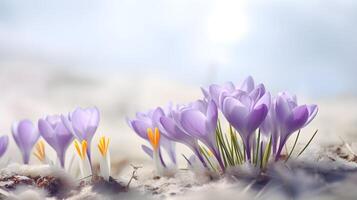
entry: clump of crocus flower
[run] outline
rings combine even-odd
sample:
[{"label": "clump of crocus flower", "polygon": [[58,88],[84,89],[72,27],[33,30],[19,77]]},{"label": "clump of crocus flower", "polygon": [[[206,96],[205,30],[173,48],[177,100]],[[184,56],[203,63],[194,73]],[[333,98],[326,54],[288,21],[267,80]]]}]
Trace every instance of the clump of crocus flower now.
[{"label": "clump of crocus flower", "polygon": [[[55,151],[57,155],[57,164],[65,169],[66,151],[75,137],[74,145],[80,161],[80,170],[83,177],[92,176],[92,169],[90,152],[91,142],[99,124],[99,110],[95,107],[83,109],[79,107],[66,116],[64,115],[50,115],[38,120],[38,126],[36,126],[28,119],[13,123],[12,128],[12,134],[15,141],[22,154],[24,164],[29,164],[30,156],[33,148],[35,145],[35,152],[32,154],[43,164],[55,165],[53,161],[46,155],[45,142],[39,139],[41,136]],[[101,167],[101,174],[105,180],[109,180],[110,172],[110,157],[108,148],[109,144],[109,139],[102,137],[98,146],[102,156]],[[5,152],[8,145],[8,136],[2,136],[0,139],[0,158]]]},{"label": "clump of crocus flower", "polygon": [[[249,76],[237,87],[231,82],[221,85],[213,84],[207,88],[201,88],[205,98],[186,105],[170,106],[166,113],[160,107],[146,114],[138,113],[136,119],[129,122],[130,127],[140,136],[151,143],[153,150],[145,146],[143,150],[155,159],[156,166],[159,160],[164,164],[160,155],[160,150],[157,143],[160,139],[160,134],[165,137],[166,148],[170,149],[173,142],[177,142],[187,145],[195,154],[189,158],[185,157],[190,166],[197,157],[205,169],[222,172],[231,167],[247,163],[251,164],[264,170],[270,162],[282,160],[282,150],[290,136],[298,131],[295,144],[302,128],[308,125],[316,116],[318,109],[316,105],[298,105],[296,96],[292,96],[285,92],[279,93],[276,97],[272,97],[270,93],[266,91],[264,84],[255,84],[253,78]],[[222,119],[218,119],[220,111],[228,123],[228,133],[222,130]],[[304,148],[300,151],[299,156],[315,136],[317,130]],[[289,158],[296,145],[292,149],[285,160]],[[162,169],[157,167],[158,172]]]},{"label": "clump of crocus flower", "polygon": [[[54,170],[60,172],[57,167],[61,166],[65,170],[66,151],[71,143],[74,143],[75,154],[78,154],[80,177],[80,184],[88,184],[92,185],[94,191],[115,193],[120,192],[127,191],[132,180],[136,178],[136,171],[139,169],[135,167],[131,178],[127,185],[123,185],[111,177],[111,162],[109,148],[109,137],[101,136],[97,146],[100,154],[100,169],[98,174],[92,169],[91,154],[91,143],[98,127],[100,118],[99,111],[96,107],[83,109],[79,107],[67,115],[49,115],[43,118],[39,119],[37,124],[35,125],[28,119],[13,123],[12,128],[12,134],[16,144],[22,154],[23,164],[29,164],[31,154],[39,160],[41,164],[57,168]],[[33,179],[37,187],[48,189],[52,196],[52,190],[58,191],[58,187],[62,187],[62,184],[66,185],[68,183],[59,181],[50,175],[45,177],[35,178],[29,176],[28,179]],[[158,152],[160,144],[167,147],[171,147],[171,145],[164,145],[160,136],[158,129],[156,128],[154,133],[148,131],[148,138],[152,144],[153,150],[148,147],[148,153],[155,157],[160,157],[160,165],[162,160]],[[9,136],[0,136],[0,159],[4,154],[8,148],[9,140]],[[53,162],[46,150],[46,143],[56,151],[57,162]],[[67,171],[72,171],[73,158],[68,166]],[[56,187],[47,187],[46,184],[51,185],[54,181]],[[176,162],[174,156],[171,161]],[[35,146],[34,153],[31,152]],[[175,155],[172,151],[171,155]],[[171,143],[168,139],[167,142]]]}]

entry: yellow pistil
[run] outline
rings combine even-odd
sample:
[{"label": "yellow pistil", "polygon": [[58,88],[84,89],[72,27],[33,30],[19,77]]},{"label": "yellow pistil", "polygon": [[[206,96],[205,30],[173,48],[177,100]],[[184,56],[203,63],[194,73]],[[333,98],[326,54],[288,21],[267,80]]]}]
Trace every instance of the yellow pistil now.
[{"label": "yellow pistil", "polygon": [[107,153],[109,145],[109,140],[110,142],[109,138],[105,138],[105,136],[102,136],[100,139],[99,143],[98,144],[98,148],[102,156],[105,156]]},{"label": "yellow pistil", "polygon": [[154,149],[155,150],[157,150],[159,146],[160,137],[160,133],[158,128],[155,128],[154,132],[153,134],[153,130],[150,128],[147,129],[147,134],[150,142]]},{"label": "yellow pistil", "polygon": [[207,150],[208,156],[212,157],[213,155],[212,151],[208,149]]},{"label": "yellow pistil", "polygon": [[87,141],[85,140],[84,139],[81,143],[81,147],[80,149],[80,145],[78,141],[76,140],[75,139],[74,143],[76,150],[81,159],[84,160],[86,158],[87,148]]},{"label": "yellow pistil", "polygon": [[44,161],[46,156],[45,151],[45,146],[43,141],[41,140],[36,144],[35,149],[36,147],[36,152],[34,152],[34,154],[41,162]]}]

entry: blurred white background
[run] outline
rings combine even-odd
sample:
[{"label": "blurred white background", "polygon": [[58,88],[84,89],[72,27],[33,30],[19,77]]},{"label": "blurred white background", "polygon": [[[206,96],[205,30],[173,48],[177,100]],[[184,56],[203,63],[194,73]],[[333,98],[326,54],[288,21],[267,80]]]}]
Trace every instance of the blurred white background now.
[{"label": "blurred white background", "polygon": [[[229,80],[238,83],[247,75],[253,75],[259,82],[263,82],[274,92],[285,90],[302,95],[301,100],[313,99],[323,102],[337,98],[346,100],[344,105],[354,105],[354,97],[357,93],[357,55],[357,2],[344,0],[282,1],[212,0],[173,0],[169,1],[123,0],[92,1],[88,0],[58,0],[54,1],[36,0],[0,0],[0,133],[9,133],[11,123],[22,118],[29,118],[36,122],[38,118],[47,114],[69,112],[77,106],[98,106],[102,112],[102,124],[99,132],[113,135],[116,140],[132,140],[123,135],[133,135],[125,124],[125,117],[158,105],[165,105],[168,101],[181,102],[191,101],[201,96],[199,86],[205,86],[213,82],[221,83]],[[322,105],[321,118],[337,127],[346,126],[355,129],[356,115],[350,111],[351,107],[340,105],[334,101]],[[346,121],[333,121],[337,114],[343,114]]]}]

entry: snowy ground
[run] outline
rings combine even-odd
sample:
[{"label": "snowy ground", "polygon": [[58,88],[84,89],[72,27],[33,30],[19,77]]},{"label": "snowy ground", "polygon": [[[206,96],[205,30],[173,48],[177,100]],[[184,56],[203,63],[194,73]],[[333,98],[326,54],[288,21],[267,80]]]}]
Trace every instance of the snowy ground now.
[{"label": "snowy ground", "polygon": [[[288,195],[294,194],[297,199],[334,199],[338,198],[347,199],[352,199],[357,196],[357,192],[354,188],[357,183],[357,158],[355,154],[357,150],[357,98],[348,96],[342,96],[326,99],[300,99],[308,103],[317,103],[320,108],[319,114],[314,122],[301,134],[302,138],[298,146],[301,148],[315,129],[319,129],[319,133],[305,153],[293,163],[288,163],[289,167],[277,166],[270,172],[276,176],[272,184],[262,188],[257,183],[248,178],[235,180],[234,176],[227,176],[221,179],[210,181],[208,176],[201,174],[194,174],[190,171],[180,170],[175,177],[154,179],[152,174],[153,166],[149,159],[141,152],[140,145],[144,142],[139,138],[126,126],[125,116],[134,116],[136,111],[142,111],[158,105],[164,105],[168,102],[174,100],[180,103],[191,101],[201,96],[199,88],[176,83],[157,77],[146,77],[142,75],[138,77],[124,76],[119,79],[115,76],[103,78],[82,76],[62,70],[52,70],[42,67],[35,67],[31,70],[23,70],[15,64],[2,64],[0,71],[0,89],[2,93],[0,100],[0,134],[10,134],[10,128],[12,121],[24,118],[29,118],[35,122],[41,117],[47,114],[66,113],[78,106],[84,107],[96,105],[101,111],[101,123],[94,142],[97,142],[100,135],[108,135],[111,139],[110,151],[112,155],[113,171],[113,177],[125,183],[130,179],[132,171],[130,164],[144,167],[138,170],[138,180],[131,183],[130,191],[111,196],[95,192],[88,186],[72,193],[69,199],[109,199],[113,198],[134,199],[223,199],[253,199],[286,199]],[[26,176],[30,174],[34,176],[47,172],[57,177],[58,173],[37,165],[36,157],[31,157],[32,167],[12,165],[0,170],[0,176],[5,177],[12,173],[20,174]],[[44,197],[43,191],[30,192],[23,187],[5,194],[18,199],[31,199]],[[13,140],[5,156],[0,161],[3,167],[8,160],[12,162],[20,162],[20,155]],[[77,183],[73,176],[64,176],[60,172],[60,177],[65,179],[71,188]],[[178,144],[178,152],[189,153],[187,149]],[[68,150],[68,164],[74,152],[72,148]],[[184,160],[179,156],[180,168],[186,168]],[[94,161],[97,157],[99,152],[94,152]],[[72,175],[79,173],[75,170],[70,171]],[[48,149],[49,153],[54,156],[52,150]]]}]

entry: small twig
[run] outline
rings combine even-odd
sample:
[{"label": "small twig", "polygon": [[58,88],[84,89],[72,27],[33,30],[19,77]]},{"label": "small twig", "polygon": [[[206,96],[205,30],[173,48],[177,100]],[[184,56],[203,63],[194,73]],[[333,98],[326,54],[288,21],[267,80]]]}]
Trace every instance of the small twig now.
[{"label": "small twig", "polygon": [[131,177],[126,186],[127,190],[128,189],[133,179],[137,180],[137,178],[136,174],[139,169],[143,167],[139,166],[135,166],[132,164],[130,164],[133,169],[133,171]]},{"label": "small twig", "polygon": [[135,170],[139,170],[138,169],[142,168],[142,166],[136,166],[132,164],[129,165]]}]

